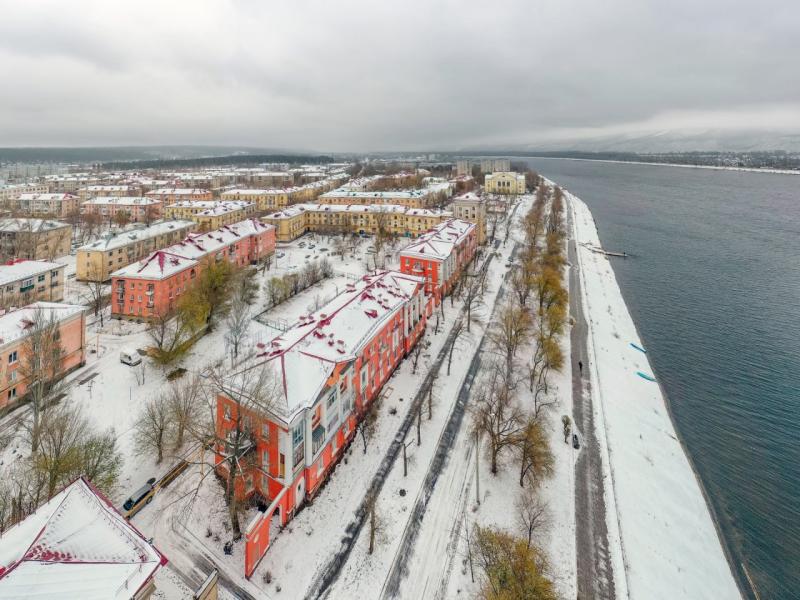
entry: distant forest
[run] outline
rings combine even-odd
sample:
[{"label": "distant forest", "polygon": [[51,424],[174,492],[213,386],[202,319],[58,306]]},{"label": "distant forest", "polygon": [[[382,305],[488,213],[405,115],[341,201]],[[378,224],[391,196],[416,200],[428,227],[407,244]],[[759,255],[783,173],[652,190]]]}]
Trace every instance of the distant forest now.
[{"label": "distant forest", "polygon": [[265,163],[314,164],[327,164],[333,162],[333,158],[325,155],[299,155],[277,154],[257,154],[255,155],[233,155],[196,158],[141,160],[104,162],[101,166],[108,170],[191,168],[227,165],[233,166],[254,165]]}]

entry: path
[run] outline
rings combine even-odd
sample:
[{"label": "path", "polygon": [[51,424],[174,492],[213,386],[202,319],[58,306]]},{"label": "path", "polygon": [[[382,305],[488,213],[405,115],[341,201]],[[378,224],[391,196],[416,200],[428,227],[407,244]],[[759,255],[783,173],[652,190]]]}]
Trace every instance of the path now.
[{"label": "path", "polygon": [[587,343],[587,326],[582,306],[582,291],[574,237],[572,206],[568,203],[569,227],[568,254],[569,258],[569,293],[570,313],[575,322],[571,330],[573,407],[573,422],[581,437],[581,449],[575,466],[576,545],[578,597],[605,600],[612,600],[616,597],[609,552],[605,502],[603,495],[603,476],[599,444],[595,436],[591,389],[588,378],[583,376],[578,363],[588,366]]}]

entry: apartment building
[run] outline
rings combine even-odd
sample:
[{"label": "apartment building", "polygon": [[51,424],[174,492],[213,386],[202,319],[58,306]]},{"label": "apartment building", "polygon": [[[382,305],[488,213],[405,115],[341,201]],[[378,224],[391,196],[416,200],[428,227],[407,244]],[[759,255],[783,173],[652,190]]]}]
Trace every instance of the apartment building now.
[{"label": "apartment building", "polygon": [[119,213],[125,213],[131,222],[146,223],[151,223],[161,217],[163,210],[163,203],[158,200],[139,196],[135,197],[98,197],[82,202],[81,206],[83,214],[98,213],[104,222],[111,223]]},{"label": "apartment building", "polygon": [[79,206],[79,200],[76,195],[67,193],[24,193],[9,202],[9,208],[31,216],[54,216],[60,218],[64,218],[78,210]]},{"label": "apartment building", "polygon": [[318,202],[328,204],[397,204],[413,208],[429,208],[441,202],[449,196],[450,187],[448,182],[420,189],[381,191],[360,191],[339,188],[322,194],[318,197]]},{"label": "apartment building", "polygon": [[[269,526],[275,514],[284,526],[305,502],[315,496],[354,436],[359,420],[401,361],[417,342],[424,330],[431,297],[425,294],[423,278],[394,271],[380,271],[348,284],[345,290],[316,312],[300,316],[295,325],[271,341],[255,359],[230,377],[231,388],[246,380],[248,370],[259,369],[275,381],[278,395],[269,406],[250,405],[245,409],[225,395],[218,395],[216,411],[217,439],[224,440],[232,430],[243,425],[255,441],[240,462],[244,470],[236,479],[235,492],[240,499],[258,495],[270,506],[247,530],[244,574],[249,575],[269,546]],[[225,476],[230,465],[222,459],[232,450],[222,443],[215,448],[218,474]]]},{"label": "apartment building", "polygon": [[293,174],[285,171],[252,171],[246,174],[247,181],[255,187],[282,187],[294,185],[294,178]]},{"label": "apartment building", "polygon": [[141,196],[141,186],[137,185],[91,185],[77,189],[80,201],[85,201],[92,198],[107,197],[134,197]]},{"label": "apartment building", "polygon": [[158,188],[146,193],[145,197],[161,201],[163,205],[166,205],[181,201],[212,201],[213,195],[209,189],[193,188]]},{"label": "apartment building", "polygon": [[464,267],[472,261],[477,249],[477,228],[476,224],[456,219],[451,219],[442,223],[410,244],[400,252],[400,271],[424,277],[426,292],[435,296],[436,306],[451,290]]},{"label": "apartment building", "polygon": [[9,201],[11,201],[23,194],[43,194],[48,193],[49,189],[47,183],[26,183],[22,184],[16,184],[6,185],[0,184],[0,205],[4,206],[8,206]]},{"label": "apartment building", "polygon": [[29,218],[9,218],[0,220],[0,257],[4,260],[20,258],[31,260],[50,260],[69,254],[72,234],[72,227],[68,224],[59,221]]},{"label": "apartment building", "polygon": [[0,598],[71,598],[119,600],[149,600],[156,589],[154,577],[159,568],[167,563],[167,559],[132,525],[114,508],[114,504],[84,477],[80,477],[37,508],[34,512],[3,532],[3,552],[0,556]]},{"label": "apartment building", "polygon": [[20,366],[27,359],[25,342],[35,326],[38,318],[48,321],[52,319],[59,323],[59,338],[63,349],[63,353],[59,377],[84,363],[86,339],[85,307],[81,306],[46,302],[36,302],[25,307],[0,315],[0,410],[7,409],[24,396],[27,389],[27,383],[20,371]]},{"label": "apartment building", "polygon": [[478,244],[482,245],[486,243],[487,235],[487,205],[486,201],[472,192],[470,192],[454,197],[448,208],[454,218],[476,224],[478,240]]},{"label": "apartment building", "polygon": [[189,234],[184,240],[150,254],[144,259],[126,266],[112,273],[112,317],[146,319],[166,314],[174,310],[181,295],[186,292],[208,263],[215,261],[226,260],[239,267],[257,263],[274,253],[275,245],[275,230],[273,226],[252,218],[208,232]]},{"label": "apartment building", "polygon": [[493,159],[483,159],[480,161],[481,171],[482,174],[502,172],[511,172],[510,159],[504,158],[495,158]]},{"label": "apartment building", "polygon": [[312,204],[293,204],[280,211],[263,216],[262,220],[275,226],[278,241],[285,242],[290,241],[308,232],[316,232],[326,234],[349,233],[365,235],[373,235],[381,231],[389,235],[409,237],[417,237],[451,216],[448,212],[434,209],[410,208],[406,206],[385,204],[365,205]]},{"label": "apartment building", "polygon": [[526,183],[524,174],[512,172],[494,172],[485,176],[484,184],[484,188],[487,193],[509,195],[524,194],[526,190]]},{"label": "apartment building", "polygon": [[7,309],[11,307],[21,307],[37,301],[60,302],[64,297],[64,264],[43,261],[16,259],[0,265],[0,309]]},{"label": "apartment building", "polygon": [[222,201],[243,201],[249,203],[255,203],[259,211],[269,211],[284,207],[289,204],[289,198],[290,194],[289,190],[272,188],[264,189],[234,189],[226,191],[221,194]]},{"label": "apartment building", "polygon": [[191,220],[197,223],[199,231],[208,231],[241,221],[249,217],[255,216],[257,212],[257,205],[251,202],[243,201],[182,201],[168,205],[165,209],[165,218],[172,219]]},{"label": "apartment building", "polygon": [[139,260],[158,249],[166,247],[179,242],[195,229],[197,223],[186,220],[156,222],[148,227],[139,227],[121,231],[113,231],[106,234],[100,239],[78,248],[76,259],[76,278],[80,281],[108,281],[112,272]]},{"label": "apartment building", "polygon": [[[76,173],[65,175],[50,175],[45,177],[44,180],[48,187],[50,192],[61,193],[77,194],[79,189],[92,185],[98,185],[102,182],[99,177],[85,173]],[[46,192],[37,192],[41,194]]]}]

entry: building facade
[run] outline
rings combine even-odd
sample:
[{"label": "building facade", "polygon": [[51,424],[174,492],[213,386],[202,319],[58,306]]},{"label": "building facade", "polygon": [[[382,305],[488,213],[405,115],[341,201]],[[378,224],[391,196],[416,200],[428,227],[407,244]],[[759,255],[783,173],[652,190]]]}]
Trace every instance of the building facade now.
[{"label": "building facade", "polygon": [[130,222],[149,223],[162,217],[163,203],[159,200],[143,197],[97,197],[84,201],[81,206],[83,214],[98,214],[104,222],[111,223],[120,212],[126,214]]},{"label": "building facade", "polygon": [[108,281],[112,272],[141,259],[158,249],[177,243],[194,230],[197,225],[192,221],[165,221],[156,223],[147,227],[107,233],[100,239],[78,248],[76,258],[76,278],[80,281]]},{"label": "building facade", "polygon": [[512,172],[494,172],[485,176],[484,184],[484,188],[487,193],[511,195],[524,194],[526,190],[526,183],[524,174]]},{"label": "building facade", "polygon": [[137,185],[91,185],[77,189],[80,201],[85,201],[92,198],[107,197],[136,197],[141,195],[141,187]]},{"label": "building facade", "polygon": [[74,305],[42,302],[38,302],[4,314],[0,318],[0,411],[18,402],[27,392],[27,383],[19,368],[27,359],[26,341],[35,325],[37,314],[46,320],[53,319],[59,323],[59,337],[63,350],[59,377],[73,369],[84,364],[86,341],[85,307]]},{"label": "building facade", "polygon": [[454,218],[470,222],[475,224],[477,229],[478,244],[482,245],[486,243],[487,235],[487,204],[485,200],[473,193],[469,192],[455,197],[448,208]]},{"label": "building facade", "polygon": [[[260,369],[275,382],[276,397],[267,404],[237,402],[235,393],[218,395],[216,415],[217,440],[227,440],[232,430],[247,433],[255,442],[237,464],[244,465],[236,478],[235,494],[242,499],[257,495],[265,499],[270,506],[261,518],[267,525],[276,513],[284,525],[307,500],[314,497],[354,436],[358,423],[398,365],[417,342],[423,333],[432,298],[425,293],[423,278],[394,271],[379,271],[348,284],[347,289],[315,313],[300,316],[297,324],[268,343],[255,360],[230,378],[230,390],[242,385],[251,369]],[[223,477],[228,474],[232,449],[220,441],[216,447],[217,472]],[[269,545],[268,526],[257,544],[261,555]],[[248,556],[245,573],[251,570],[253,557]]]},{"label": "building facade", "polygon": [[347,205],[356,204],[391,204],[400,205],[412,208],[429,208],[439,204],[449,197],[450,189],[449,183],[419,189],[383,191],[355,191],[341,188],[322,194],[318,197],[318,203]]},{"label": "building facade", "polygon": [[51,260],[69,254],[72,234],[72,228],[69,224],[57,221],[29,218],[11,218],[0,220],[0,257],[4,260],[14,259],[43,260]]},{"label": "building facade", "polygon": [[37,301],[60,302],[64,299],[64,264],[31,260],[17,259],[0,266],[0,309],[25,306]]},{"label": "building facade", "polygon": [[221,194],[221,199],[225,201],[243,201],[249,203],[255,203],[260,211],[269,211],[284,207],[289,204],[289,191],[285,189],[235,189],[226,191]]},{"label": "building facade", "polygon": [[437,305],[452,289],[461,272],[473,259],[477,250],[478,238],[476,225],[459,219],[451,219],[442,223],[433,230],[413,242],[400,252],[400,270],[405,273],[421,276],[425,279],[426,292],[433,295]]},{"label": "building facade", "polygon": [[196,223],[199,231],[209,231],[247,219],[255,216],[257,212],[257,205],[251,202],[239,201],[182,201],[168,205],[165,209],[165,218],[172,219],[191,220]]},{"label": "building facade", "polygon": [[275,227],[255,219],[248,219],[210,232],[189,234],[183,241],[152,253],[145,258],[112,273],[112,289],[111,296],[112,318],[148,319],[169,314],[176,308],[181,295],[186,292],[210,262],[226,260],[239,268],[258,263],[274,253],[275,245]]},{"label": "building facade", "polygon": [[268,214],[261,219],[276,226],[278,241],[284,242],[293,240],[307,232],[330,234],[348,233],[366,235],[373,235],[381,231],[388,235],[408,237],[416,237],[426,232],[452,215],[447,212],[434,209],[420,209],[397,205],[365,205],[311,204],[296,204],[274,213]]},{"label": "building facade", "polygon": [[59,218],[63,218],[79,210],[79,201],[77,195],[66,193],[25,193],[10,202],[10,208],[31,216],[54,216]]},{"label": "building facade", "polygon": [[197,188],[159,188],[145,193],[145,197],[160,201],[165,206],[172,203],[182,201],[210,201],[214,198],[211,191],[207,189]]},{"label": "building facade", "polygon": [[510,159],[504,158],[494,158],[492,159],[482,159],[480,163],[481,169],[481,173],[486,174],[496,172],[511,172],[510,163]]}]

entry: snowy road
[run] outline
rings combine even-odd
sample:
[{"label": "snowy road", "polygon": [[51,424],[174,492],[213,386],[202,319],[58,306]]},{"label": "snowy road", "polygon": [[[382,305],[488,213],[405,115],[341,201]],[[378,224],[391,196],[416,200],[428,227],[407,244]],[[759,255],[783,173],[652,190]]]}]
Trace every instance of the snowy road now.
[{"label": "snowy road", "polygon": [[582,598],[594,598],[600,600],[611,600],[615,598],[615,593],[611,562],[608,550],[608,538],[605,501],[603,495],[603,475],[599,445],[595,434],[591,391],[588,379],[584,377],[578,362],[585,366],[588,374],[587,327],[582,307],[580,275],[576,260],[575,240],[572,225],[571,205],[568,205],[569,227],[568,253],[570,266],[569,273],[569,292],[570,314],[575,321],[571,330],[573,411],[573,422],[580,433],[582,441],[581,448],[575,467],[576,548],[578,595]]}]

